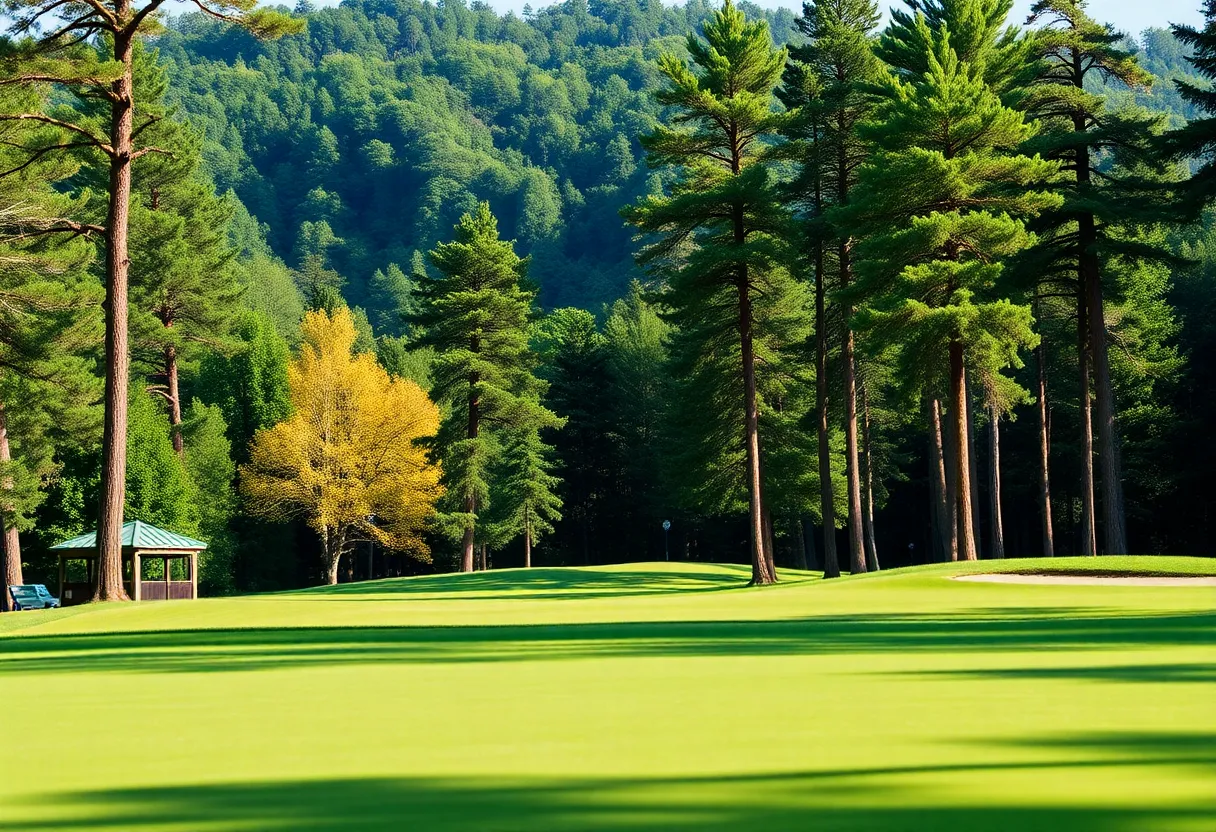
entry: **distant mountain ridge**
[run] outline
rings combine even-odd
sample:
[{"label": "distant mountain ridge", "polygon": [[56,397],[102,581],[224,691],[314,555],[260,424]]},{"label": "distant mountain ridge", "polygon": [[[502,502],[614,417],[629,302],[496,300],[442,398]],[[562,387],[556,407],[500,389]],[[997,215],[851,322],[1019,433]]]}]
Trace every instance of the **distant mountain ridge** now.
[{"label": "distant mountain ridge", "polygon": [[[650,128],[661,111],[651,94],[658,83],[653,60],[664,50],[682,49],[683,39],[714,11],[714,4],[700,0],[673,7],[654,0],[571,0],[524,16],[496,14],[485,2],[433,4],[416,0],[347,0],[337,8],[314,9],[304,1],[296,9],[310,18],[307,34],[267,44],[195,13],[175,19],[156,43],[171,78],[170,97],[184,116],[203,131],[206,163],[220,190],[231,190],[264,228],[273,252],[295,268],[316,254],[346,279],[344,295],[395,331],[398,300],[385,293],[384,273],[421,269],[421,253],[448,235],[455,220],[479,199],[489,199],[505,231],[532,260],[531,274],[547,307],[576,306],[594,310],[622,295],[634,273],[631,234],[618,215],[620,207],[662,187],[663,174],[647,170],[636,136]],[[1149,29],[1137,40],[1143,62],[1160,80],[1150,92],[1109,89],[1112,106],[1135,104],[1168,113],[1175,122],[1189,115],[1171,80],[1191,76],[1183,48],[1166,29]],[[767,18],[776,42],[795,40],[794,15],[788,10],[766,11],[744,2],[748,14]]]}]

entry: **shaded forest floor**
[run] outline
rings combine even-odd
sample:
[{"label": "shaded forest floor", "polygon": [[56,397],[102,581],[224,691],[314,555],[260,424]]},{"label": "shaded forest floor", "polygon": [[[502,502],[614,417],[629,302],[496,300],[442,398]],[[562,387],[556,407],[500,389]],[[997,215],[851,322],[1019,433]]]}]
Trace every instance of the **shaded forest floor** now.
[{"label": "shaded forest floor", "polygon": [[[540,569],[388,580],[281,594],[172,603],[102,606],[0,616],[0,733],[7,749],[0,765],[0,829],[261,829],[592,830],[925,829],[1212,830],[1216,819],[1216,591],[1209,587],[1042,586],[951,581],[952,574],[995,570],[992,562],[915,568],[825,582],[812,573],[787,572],[776,588],[747,589],[744,566],[641,564],[585,569]],[[1216,574],[1216,561],[1173,558],[1003,561],[1001,571],[1090,570],[1101,573]]]}]

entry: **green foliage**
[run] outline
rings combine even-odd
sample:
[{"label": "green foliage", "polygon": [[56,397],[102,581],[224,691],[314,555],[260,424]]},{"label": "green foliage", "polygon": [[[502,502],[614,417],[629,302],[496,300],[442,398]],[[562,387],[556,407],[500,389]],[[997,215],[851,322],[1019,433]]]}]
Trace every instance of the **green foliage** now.
[{"label": "green foliage", "polygon": [[528,262],[517,257],[510,242],[500,240],[497,222],[487,203],[481,203],[474,213],[464,215],[456,227],[454,241],[438,245],[428,254],[435,273],[426,275],[416,288],[420,309],[411,322],[423,331],[419,344],[433,349],[431,398],[445,409],[435,446],[442,463],[447,509],[443,518],[450,532],[462,534],[474,525],[478,508],[486,508],[491,498],[490,469],[502,445],[496,431],[533,430],[559,426],[560,421],[537,401],[544,386],[532,373],[537,361],[528,344],[528,328],[535,292],[524,284]]},{"label": "green foliage", "polygon": [[[536,261],[532,272],[547,307],[573,305],[594,309],[621,296],[633,274],[628,232],[617,210],[649,190],[636,135],[654,125],[662,107],[650,95],[660,80],[651,59],[711,16],[708,2],[669,8],[653,0],[637,4],[555,4],[526,20],[479,5],[360,1],[311,11],[306,34],[262,44],[195,13],[172,19],[157,44],[171,68],[173,102],[206,133],[205,155],[221,193],[232,189],[259,220],[268,224],[274,252],[295,266],[321,246],[333,267],[348,278],[347,301],[366,308],[378,334],[400,334],[379,319],[396,314],[393,297],[379,292],[372,279],[395,263],[408,274],[412,253],[431,249],[479,200],[488,200],[508,237]],[[767,12],[748,5],[748,15],[769,19],[774,36],[783,41],[791,31],[792,15],[786,10]]]},{"label": "green foliage", "polygon": [[865,302],[857,323],[883,344],[900,344],[901,375],[905,382],[940,391],[944,388],[948,345],[962,344],[967,364],[983,378],[985,391],[993,398],[1009,387],[998,380],[1003,368],[1020,366],[1018,351],[1036,345],[1029,308],[1002,296],[999,286],[1004,261],[1034,243],[1022,220],[1059,205],[1059,197],[1029,188],[1051,176],[1054,164],[1015,152],[1033,132],[1020,113],[1004,106],[979,70],[959,60],[946,29],[931,34],[922,18],[918,28],[931,50],[927,56],[928,73],[909,81],[894,80],[869,132],[879,151],[862,173],[853,205],[838,209],[837,223],[859,227],[866,236],[858,248],[860,279],[849,295]]},{"label": "green foliage", "polygon": [[147,522],[178,533],[194,536],[198,534],[200,515],[194,500],[194,486],[180,456],[173,450],[168,423],[147,394],[136,390],[131,399],[128,416],[125,519]]},{"label": "green foliage", "polygon": [[1185,47],[1190,47],[1194,53],[1185,57],[1193,67],[1198,78],[1176,79],[1175,84],[1180,95],[1201,117],[1193,118],[1186,124],[1171,132],[1166,140],[1166,149],[1173,157],[1198,161],[1201,166],[1189,182],[1189,195],[1194,202],[1201,205],[1216,200],[1216,165],[1212,156],[1216,149],[1216,92],[1212,88],[1216,73],[1216,0],[1204,0],[1203,8],[1205,27],[1201,30],[1185,25],[1172,26],[1174,37]]},{"label": "green foliage", "polygon": [[248,446],[257,430],[270,427],[286,418],[290,412],[290,399],[287,381],[287,367],[290,355],[286,342],[269,319],[255,312],[247,312],[233,329],[242,345],[230,355],[210,354],[202,363],[197,386],[197,396],[205,403],[218,406],[227,427],[227,435],[238,461],[247,460]]},{"label": "green foliage", "polygon": [[237,541],[229,525],[237,506],[233,483],[236,473],[227,432],[228,428],[219,405],[206,405],[196,399],[185,414],[182,428],[186,449],[185,463],[193,488],[193,496],[198,518],[198,537],[208,543],[208,547],[199,557],[200,592],[208,595],[229,594],[235,590],[233,566]]},{"label": "green foliage", "polygon": [[786,51],[773,48],[764,21],[749,22],[729,1],[703,28],[704,40],[690,34],[686,46],[694,65],[674,53],[663,53],[658,62],[668,84],[657,95],[660,102],[673,108],[670,126],[661,125],[641,138],[651,166],[675,166],[679,177],[667,195],[652,195],[624,211],[626,218],[651,236],[638,259],[669,285],[662,298],[672,328],[670,373],[678,379],[668,435],[677,439],[670,451],[672,478],[689,509],[711,513],[735,511],[746,501],[745,430],[742,341],[753,338],[763,376],[757,385],[760,396],[775,392],[790,378],[783,351],[800,339],[797,329],[806,319],[808,295],[786,270],[788,218],[770,175],[766,145],[786,120],[772,109],[772,94],[786,61]]}]

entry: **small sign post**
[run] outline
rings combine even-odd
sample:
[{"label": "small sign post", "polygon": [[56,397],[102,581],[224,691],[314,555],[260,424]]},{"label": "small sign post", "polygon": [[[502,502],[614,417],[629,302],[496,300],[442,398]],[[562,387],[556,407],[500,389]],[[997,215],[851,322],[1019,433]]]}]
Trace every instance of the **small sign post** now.
[{"label": "small sign post", "polygon": [[669,519],[662,522],[662,527],[664,531],[665,547],[665,560],[669,561],[670,559],[669,555],[668,534],[671,527],[671,523]]}]

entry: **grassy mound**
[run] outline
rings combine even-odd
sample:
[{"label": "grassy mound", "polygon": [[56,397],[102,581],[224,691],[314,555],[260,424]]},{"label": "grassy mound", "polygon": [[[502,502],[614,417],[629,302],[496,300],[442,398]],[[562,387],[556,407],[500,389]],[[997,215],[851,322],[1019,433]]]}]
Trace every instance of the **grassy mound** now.
[{"label": "grassy mound", "polygon": [[747,568],[730,566],[649,563],[589,569],[536,569],[383,581],[270,595],[0,616],[0,732],[37,752],[9,757],[0,780],[0,829],[257,829],[593,830],[928,829],[1211,830],[1216,812],[1216,619],[1211,588],[1083,587],[964,583],[946,579],[965,572],[1048,568],[1213,575],[1215,563],[1194,559],[1130,558],[937,565],[824,582],[811,573],[786,573],[776,588],[746,589]]}]

